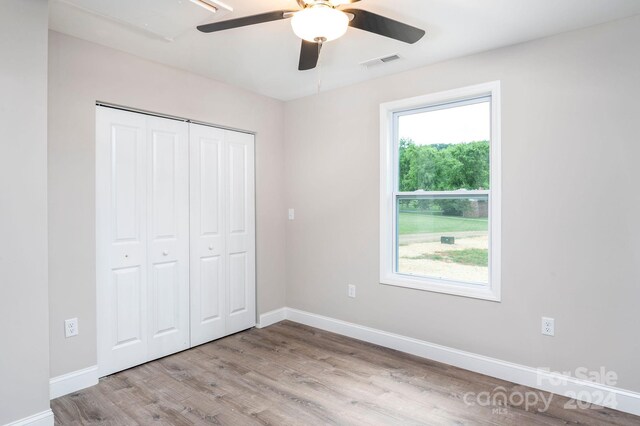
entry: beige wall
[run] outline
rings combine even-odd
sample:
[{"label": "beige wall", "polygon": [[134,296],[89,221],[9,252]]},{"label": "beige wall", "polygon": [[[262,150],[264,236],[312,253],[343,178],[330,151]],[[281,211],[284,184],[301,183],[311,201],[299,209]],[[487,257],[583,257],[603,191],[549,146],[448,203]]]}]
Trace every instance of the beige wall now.
[{"label": "beige wall", "polygon": [[[603,366],[619,373],[619,387],[640,391],[640,336],[637,328],[640,323],[640,232],[638,183],[640,150],[638,120],[640,114],[640,16],[629,19],[443,63],[286,103],[285,111],[287,204],[296,209],[296,220],[287,224],[287,306],[533,367],[547,367],[564,371],[581,366],[595,369]],[[502,231],[502,304],[389,286],[379,285],[379,103],[495,80],[502,81],[503,226]],[[556,318],[556,336],[551,338],[539,334],[542,315]],[[357,284],[357,299],[347,298],[347,283]]]},{"label": "beige wall", "polygon": [[47,106],[47,40],[48,10],[46,0],[2,0],[0,4],[0,161],[0,335],[2,339],[0,345],[0,424],[11,422],[49,409],[49,380],[47,265]]},{"label": "beige wall", "polygon": [[[288,306],[530,366],[569,370],[581,366],[596,369],[602,366],[620,373],[619,387],[640,391],[638,314],[640,247],[640,222],[634,216],[640,201],[634,191],[640,178],[637,118],[640,114],[640,53],[640,16],[629,19],[435,65],[290,102],[282,103],[216,82],[57,33],[50,33],[49,96],[49,223],[51,375],[56,376],[95,364],[94,102],[100,100],[257,131],[258,312]],[[502,81],[503,181],[503,301],[497,303],[380,285],[378,277],[379,221],[379,103],[494,80]],[[64,339],[62,321],[72,317],[80,318],[80,336]],[[540,316],[556,317],[556,337],[540,335]],[[358,298],[349,300],[346,295],[347,283],[357,284]],[[296,207],[296,221],[286,222],[286,207]]]},{"label": "beige wall", "polygon": [[[96,365],[95,210],[94,129],[96,100],[169,114],[256,132],[257,228],[257,274],[258,312],[263,313],[284,306],[285,275],[284,242],[286,213],[283,184],[283,103],[182,71],[161,65],[104,47],[51,31],[49,55],[49,224],[51,377]],[[64,319],[79,317],[79,336],[65,340],[63,330]]]}]

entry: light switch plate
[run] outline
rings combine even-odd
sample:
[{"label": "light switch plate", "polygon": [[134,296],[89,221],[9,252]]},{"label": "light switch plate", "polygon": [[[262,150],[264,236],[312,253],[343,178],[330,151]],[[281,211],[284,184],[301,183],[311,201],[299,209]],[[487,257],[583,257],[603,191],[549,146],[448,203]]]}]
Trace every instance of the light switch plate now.
[{"label": "light switch plate", "polygon": [[356,296],[356,286],[354,285],[349,284],[348,287],[348,296],[351,298],[355,298]]}]

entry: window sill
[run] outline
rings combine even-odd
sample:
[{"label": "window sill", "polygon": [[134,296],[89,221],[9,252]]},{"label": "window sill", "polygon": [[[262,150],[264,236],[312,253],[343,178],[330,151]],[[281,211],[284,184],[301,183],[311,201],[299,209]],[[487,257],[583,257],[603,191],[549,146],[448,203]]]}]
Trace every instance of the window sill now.
[{"label": "window sill", "polygon": [[414,278],[408,275],[396,274],[390,274],[381,277],[380,284],[387,285],[446,294],[497,302],[501,302],[501,296],[499,291],[488,285],[476,285],[467,283],[442,280],[430,278],[416,277]]}]

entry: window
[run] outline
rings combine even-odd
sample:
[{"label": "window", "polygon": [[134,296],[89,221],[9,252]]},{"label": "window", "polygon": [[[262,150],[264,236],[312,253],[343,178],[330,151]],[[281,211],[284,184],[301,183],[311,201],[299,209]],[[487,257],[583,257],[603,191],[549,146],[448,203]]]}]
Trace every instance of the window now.
[{"label": "window", "polygon": [[499,81],[475,86],[383,104],[381,108],[381,283],[496,301],[500,300],[500,135]]}]

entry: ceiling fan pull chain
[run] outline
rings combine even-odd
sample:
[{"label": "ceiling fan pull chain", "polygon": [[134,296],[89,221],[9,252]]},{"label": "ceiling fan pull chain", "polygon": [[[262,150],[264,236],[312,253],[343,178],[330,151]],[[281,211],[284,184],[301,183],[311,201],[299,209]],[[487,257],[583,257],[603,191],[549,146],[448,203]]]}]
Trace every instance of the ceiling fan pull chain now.
[{"label": "ceiling fan pull chain", "polygon": [[320,94],[321,90],[322,82],[322,64],[323,66],[322,59],[320,53],[322,48],[323,42],[321,39],[317,44],[318,44],[318,79],[317,90],[317,94]]}]

